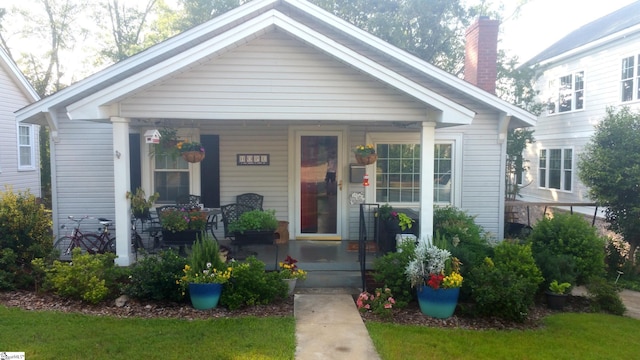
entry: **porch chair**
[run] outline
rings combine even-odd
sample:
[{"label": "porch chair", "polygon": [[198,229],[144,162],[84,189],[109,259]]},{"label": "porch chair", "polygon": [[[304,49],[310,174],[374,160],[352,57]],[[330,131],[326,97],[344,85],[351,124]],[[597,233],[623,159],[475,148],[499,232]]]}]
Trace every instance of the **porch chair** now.
[{"label": "porch chair", "polygon": [[253,210],[257,209],[258,210],[263,210],[263,196],[255,193],[244,193],[236,197],[236,203],[241,204],[248,206]]},{"label": "porch chair", "polygon": [[186,209],[192,209],[198,207],[200,203],[200,195],[184,194],[183,195],[179,195],[176,199],[176,205],[177,205]]}]

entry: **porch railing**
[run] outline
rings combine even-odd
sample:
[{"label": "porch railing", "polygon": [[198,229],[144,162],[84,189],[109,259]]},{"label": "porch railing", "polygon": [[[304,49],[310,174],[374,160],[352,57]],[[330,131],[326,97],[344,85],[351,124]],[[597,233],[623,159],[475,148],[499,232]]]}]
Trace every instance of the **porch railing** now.
[{"label": "porch railing", "polygon": [[366,263],[367,241],[373,241],[377,244],[379,237],[379,223],[375,215],[378,211],[380,204],[360,204],[359,219],[358,259],[360,264],[362,287],[362,291],[367,291],[366,286]]}]

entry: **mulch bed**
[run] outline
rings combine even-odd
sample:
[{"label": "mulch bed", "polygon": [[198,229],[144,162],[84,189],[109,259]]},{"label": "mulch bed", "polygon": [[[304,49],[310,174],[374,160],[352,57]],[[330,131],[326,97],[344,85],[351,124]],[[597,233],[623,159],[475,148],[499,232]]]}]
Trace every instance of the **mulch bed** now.
[{"label": "mulch bed", "polygon": [[[190,320],[196,319],[227,318],[249,316],[263,317],[270,316],[294,316],[294,301],[292,296],[280,301],[267,305],[252,306],[236,310],[230,310],[223,308],[217,308],[203,311],[194,309],[188,303],[156,302],[145,302],[129,299],[121,306],[116,306],[115,301],[109,301],[96,305],[87,304],[77,300],[66,299],[50,293],[38,293],[27,291],[0,292],[0,304],[9,307],[17,307],[30,311],[57,311],[67,313],[77,313],[100,316],[151,318],[170,318]],[[450,319],[437,319],[426,316],[420,312],[418,304],[414,302],[404,309],[394,309],[392,319],[383,319],[372,313],[368,312],[360,313],[364,322],[378,321],[406,325],[483,330],[483,329],[514,330],[536,329],[542,327],[544,317],[558,312],[547,309],[544,304],[538,305],[531,309],[526,321],[521,323],[495,318],[474,318],[460,313],[459,309]],[[589,312],[589,300],[583,297],[575,296],[570,296],[564,312]]]}]

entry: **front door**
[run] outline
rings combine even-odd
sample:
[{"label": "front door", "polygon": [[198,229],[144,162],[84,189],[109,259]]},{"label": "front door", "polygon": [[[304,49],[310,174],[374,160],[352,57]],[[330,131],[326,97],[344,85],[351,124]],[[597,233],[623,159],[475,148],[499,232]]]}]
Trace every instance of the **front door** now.
[{"label": "front door", "polygon": [[341,132],[332,131],[326,132],[301,131],[296,134],[296,208],[297,218],[296,239],[333,240],[341,240],[341,211],[340,202],[343,176],[342,171],[340,153],[342,137]]}]

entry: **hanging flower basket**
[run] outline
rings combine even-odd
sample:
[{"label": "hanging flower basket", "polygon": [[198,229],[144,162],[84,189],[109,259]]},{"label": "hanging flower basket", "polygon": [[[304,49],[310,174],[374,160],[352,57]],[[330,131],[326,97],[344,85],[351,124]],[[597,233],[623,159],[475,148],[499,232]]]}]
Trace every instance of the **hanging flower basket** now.
[{"label": "hanging flower basket", "polygon": [[375,154],[370,154],[365,156],[357,154],[356,155],[355,154],[357,163],[361,165],[367,165],[374,164],[377,160],[377,154],[373,153]]},{"label": "hanging flower basket", "polygon": [[200,162],[204,159],[205,155],[205,153],[204,152],[196,151],[189,151],[185,152],[182,152],[181,155],[185,161],[192,163],[196,163]]}]

